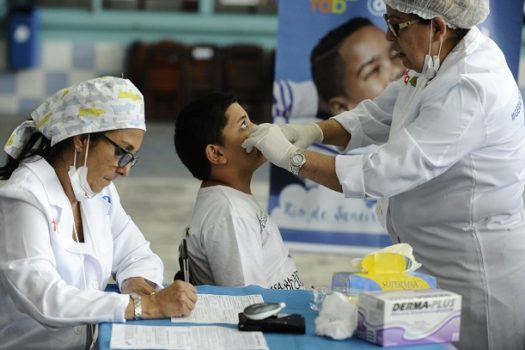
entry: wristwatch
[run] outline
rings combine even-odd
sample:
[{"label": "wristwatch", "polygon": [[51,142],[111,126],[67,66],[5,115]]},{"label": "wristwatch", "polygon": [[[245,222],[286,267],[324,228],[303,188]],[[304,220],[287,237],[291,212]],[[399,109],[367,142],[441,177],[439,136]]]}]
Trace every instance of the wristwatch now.
[{"label": "wristwatch", "polygon": [[300,168],[305,164],[306,160],[304,152],[305,151],[301,149],[297,149],[291,156],[290,161],[290,172],[295,175],[298,175],[299,173]]},{"label": "wristwatch", "polygon": [[136,320],[140,320],[142,317],[142,310],[141,297],[139,294],[135,293],[131,293],[130,296],[133,302],[134,306],[134,319]]}]

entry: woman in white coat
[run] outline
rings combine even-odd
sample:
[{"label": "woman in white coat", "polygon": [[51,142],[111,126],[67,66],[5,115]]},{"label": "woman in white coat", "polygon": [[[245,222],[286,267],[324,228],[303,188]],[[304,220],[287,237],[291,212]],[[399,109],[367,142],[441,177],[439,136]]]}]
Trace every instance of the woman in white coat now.
[{"label": "woman in white coat", "polygon": [[[407,242],[413,246],[415,255],[427,272],[437,277],[439,287],[459,293],[463,296],[460,349],[523,349],[525,340],[525,221],[522,197],[525,179],[525,129],[522,97],[501,51],[493,41],[481,33],[475,26],[484,20],[489,13],[488,0],[386,0],[387,38],[401,55],[404,65],[409,68],[402,79],[389,85],[381,95],[373,100],[365,100],[354,109],[317,124],[276,126],[262,125],[255,128],[243,145],[248,151],[256,146],[272,163],[344,193],[346,197],[389,198],[389,206],[384,208],[387,229],[394,242]],[[346,150],[373,144],[382,145],[370,154],[329,156],[302,150],[314,142],[322,142],[339,146]]]},{"label": "woman in white coat", "polygon": [[[141,145],[145,129],[143,96],[129,80],[110,77],[89,80],[60,91],[43,103],[13,132],[4,149],[8,155],[7,163],[0,170],[0,179],[8,180],[0,189],[0,349],[83,349],[96,341],[96,324],[100,322],[124,322],[131,319],[169,317],[189,314],[196,303],[196,292],[192,285],[179,281],[162,290],[163,265],[160,258],[150,250],[149,243],[121,206],[118,194],[112,182],[116,177],[128,175]],[[122,294],[104,291],[112,275],[117,282]]]}]

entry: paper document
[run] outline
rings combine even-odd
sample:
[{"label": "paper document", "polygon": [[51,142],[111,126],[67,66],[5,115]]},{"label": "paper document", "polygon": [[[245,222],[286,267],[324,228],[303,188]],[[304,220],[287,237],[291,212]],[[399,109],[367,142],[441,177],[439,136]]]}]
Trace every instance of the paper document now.
[{"label": "paper document", "polygon": [[223,323],[238,324],[238,314],[243,311],[246,306],[256,303],[260,303],[264,302],[261,294],[241,296],[220,295],[204,294],[198,294],[198,299],[194,309],[189,317],[172,317],[171,321],[175,323],[189,322],[192,323]]},{"label": "paper document", "polygon": [[168,326],[152,326],[121,324],[113,324],[110,344],[110,348],[123,349],[164,349],[187,350],[242,350],[268,350],[268,346],[262,332],[241,332],[236,329],[232,328],[216,326],[198,326],[190,327]]}]

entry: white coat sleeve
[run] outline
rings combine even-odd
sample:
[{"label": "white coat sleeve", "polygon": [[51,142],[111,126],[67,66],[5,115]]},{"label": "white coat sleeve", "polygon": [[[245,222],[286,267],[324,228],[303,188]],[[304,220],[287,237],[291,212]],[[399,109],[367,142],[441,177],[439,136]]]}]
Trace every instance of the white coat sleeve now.
[{"label": "white coat sleeve", "polygon": [[111,214],[111,229],[113,237],[114,247],[114,260],[112,272],[120,288],[123,281],[132,277],[142,277],[147,279],[152,282],[156,283],[158,287],[162,287],[163,281],[163,265],[162,261],[158,255],[154,254],[150,248],[150,242],[146,240],[139,228],[127,214],[120,203],[120,198],[114,186],[111,184],[110,189],[112,199]]},{"label": "white coat sleeve", "polygon": [[262,243],[254,233],[253,228],[234,218],[226,214],[221,222],[217,222],[206,232],[202,236],[202,245],[205,249],[214,280],[217,285],[228,286],[243,286],[251,284],[255,284],[267,287],[267,280],[262,276],[264,270],[262,252]]},{"label": "white coat sleeve", "polygon": [[351,136],[350,142],[345,149],[341,150],[344,153],[354,149],[371,145],[379,145],[387,142],[389,135],[392,115],[395,102],[402,84],[401,81],[396,81],[387,86],[382,94],[372,100],[365,100],[358,104],[354,109],[342,113],[334,117]]},{"label": "white coat sleeve", "polygon": [[419,112],[415,119],[403,127],[396,135],[391,135],[388,143],[369,154],[356,156],[336,156],[336,171],[346,197],[359,197],[386,198],[411,189],[440,175],[470,152],[480,146],[486,136],[482,100],[477,87],[464,79],[459,78],[458,82],[431,94],[424,91]]},{"label": "white coat sleeve", "polygon": [[129,302],[129,296],[89,289],[82,290],[67,284],[61,277],[57,271],[53,250],[50,243],[49,225],[44,214],[34,206],[23,201],[5,198],[1,198],[0,203],[0,212],[4,213],[0,237],[0,278],[4,289],[19,311],[27,314],[46,327],[53,328],[71,326],[84,323],[113,322],[124,322],[125,310]]}]

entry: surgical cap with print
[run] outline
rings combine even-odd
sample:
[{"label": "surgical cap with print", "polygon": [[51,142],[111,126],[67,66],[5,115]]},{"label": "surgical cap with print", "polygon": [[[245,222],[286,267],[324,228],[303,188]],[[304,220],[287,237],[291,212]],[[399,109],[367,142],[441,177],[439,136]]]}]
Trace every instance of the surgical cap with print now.
[{"label": "surgical cap with print", "polygon": [[385,4],[398,11],[405,13],[415,14],[424,19],[431,19],[437,16],[442,16],[450,27],[455,28],[461,28],[468,29],[484,21],[489,13],[489,0],[384,0]]},{"label": "surgical cap with print", "polygon": [[89,80],[82,82],[77,85],[60,90],[40,105],[36,110],[31,113],[31,119],[25,121],[14,130],[3,149],[13,158],[17,159],[22,149],[31,136],[37,131],[51,141],[51,146],[63,140],[76,135],[128,128],[134,128],[146,130],[145,123],[143,96],[137,88],[127,79],[108,76]]}]

